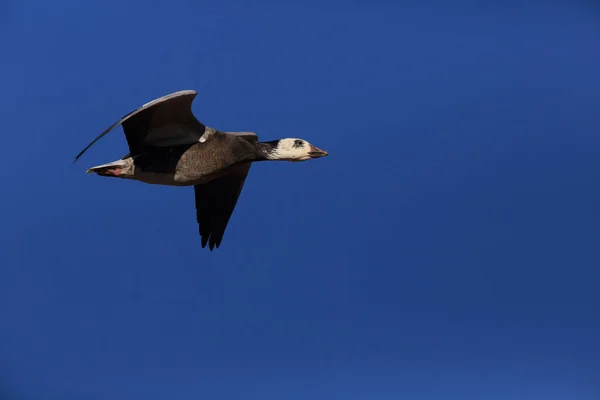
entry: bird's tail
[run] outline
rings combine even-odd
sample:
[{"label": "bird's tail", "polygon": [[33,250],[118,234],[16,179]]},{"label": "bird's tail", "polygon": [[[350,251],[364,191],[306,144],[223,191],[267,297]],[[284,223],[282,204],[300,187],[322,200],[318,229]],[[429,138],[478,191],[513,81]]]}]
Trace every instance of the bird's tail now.
[{"label": "bird's tail", "polygon": [[96,173],[100,175],[106,175],[107,172],[111,170],[115,170],[120,169],[126,166],[127,166],[126,160],[122,159],[113,162],[92,167],[86,170],[86,174],[92,173]]}]

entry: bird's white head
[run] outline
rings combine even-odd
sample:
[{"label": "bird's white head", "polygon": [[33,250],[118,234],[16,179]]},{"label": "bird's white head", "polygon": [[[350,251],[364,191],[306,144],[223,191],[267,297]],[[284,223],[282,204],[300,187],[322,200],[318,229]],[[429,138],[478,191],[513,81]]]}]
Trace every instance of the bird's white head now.
[{"label": "bird's white head", "polygon": [[273,146],[270,150],[267,158],[273,160],[300,161],[305,161],[309,159],[323,157],[329,154],[325,151],[314,146],[305,140],[296,138],[286,138],[272,142]]}]

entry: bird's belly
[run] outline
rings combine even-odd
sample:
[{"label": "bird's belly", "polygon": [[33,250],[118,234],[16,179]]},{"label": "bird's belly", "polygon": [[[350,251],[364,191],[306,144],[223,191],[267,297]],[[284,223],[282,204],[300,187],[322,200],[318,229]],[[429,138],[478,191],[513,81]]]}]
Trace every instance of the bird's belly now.
[{"label": "bird's belly", "polygon": [[222,171],[204,174],[192,173],[182,173],[181,171],[169,172],[161,172],[145,171],[140,168],[134,168],[133,174],[129,178],[135,180],[150,184],[173,186],[191,186],[208,182],[216,178],[222,174]]},{"label": "bird's belly", "polygon": [[171,186],[185,186],[178,182],[175,178],[175,174],[171,173],[163,173],[157,172],[145,171],[139,168],[135,168],[134,172],[130,179],[133,179],[142,182],[150,184],[164,185]]},{"label": "bird's belly", "polygon": [[224,171],[220,170],[218,171],[213,171],[205,173],[200,173],[187,171],[185,172],[181,171],[177,171],[174,176],[174,181],[179,185],[183,186],[187,186],[201,184],[208,182],[222,175]]}]

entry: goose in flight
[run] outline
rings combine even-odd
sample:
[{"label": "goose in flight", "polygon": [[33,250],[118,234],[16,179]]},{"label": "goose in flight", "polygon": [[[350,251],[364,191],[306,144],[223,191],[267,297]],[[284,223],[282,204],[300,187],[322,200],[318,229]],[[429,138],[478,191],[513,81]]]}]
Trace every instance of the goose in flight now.
[{"label": "goose in flight", "polygon": [[272,160],[280,160],[296,162],[327,156],[327,152],[316,147],[302,139],[287,138],[259,143],[256,133],[250,132],[223,132],[205,125],[196,119],[190,106],[198,93],[193,90],[182,90],[156,99],[140,107],[126,115],[103,132],[75,157],[75,161],[98,140],[118,125],[122,126],[130,152],[118,160],[87,169],[86,173],[94,173],[100,176],[134,180],[150,184],[177,186],[194,186],[196,213],[202,249],[208,244],[210,250],[220,245],[227,225],[235,207],[252,162]]}]

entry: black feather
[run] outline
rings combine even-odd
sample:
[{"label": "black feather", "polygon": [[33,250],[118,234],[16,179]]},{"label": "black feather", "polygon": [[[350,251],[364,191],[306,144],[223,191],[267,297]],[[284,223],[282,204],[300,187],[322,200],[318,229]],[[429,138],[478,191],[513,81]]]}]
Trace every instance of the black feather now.
[{"label": "black feather", "polygon": [[201,244],[203,248],[208,244],[210,251],[214,248],[218,248],[223,238],[227,225],[235,207],[250,168],[250,163],[234,166],[229,168],[227,174],[219,177],[207,183],[194,186],[195,192],[195,197],[197,221],[199,225],[199,233],[201,237]]}]

